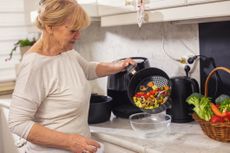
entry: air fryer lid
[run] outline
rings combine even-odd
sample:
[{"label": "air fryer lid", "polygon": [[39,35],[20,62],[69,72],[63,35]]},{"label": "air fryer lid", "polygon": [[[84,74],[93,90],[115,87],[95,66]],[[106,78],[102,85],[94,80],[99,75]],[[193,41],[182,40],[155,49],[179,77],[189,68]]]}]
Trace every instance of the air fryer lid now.
[{"label": "air fryer lid", "polygon": [[[138,71],[142,69],[150,67],[150,65],[148,59],[144,57],[130,57],[136,64],[136,71]],[[118,59],[120,60],[124,60],[127,58],[121,58],[123,59]]]},{"label": "air fryer lid", "polygon": [[[108,79],[107,89],[109,90],[122,91],[127,91],[129,81],[130,81],[128,77],[127,76],[127,71],[123,71],[118,73],[117,73],[109,76]],[[142,69],[150,67],[149,66],[149,62],[147,58],[143,57],[129,57],[132,59],[137,63],[136,67],[136,71],[138,71]],[[119,59],[118,61],[123,60],[126,58],[121,58],[123,59]]]},{"label": "air fryer lid", "polygon": [[[150,113],[158,113],[163,111],[170,107],[170,102],[169,104],[168,99],[170,95],[171,87],[168,75],[163,71],[162,70],[157,68],[151,67],[152,68],[147,68],[134,73],[129,83],[128,90],[128,95],[131,102],[137,107],[141,108],[141,110]],[[153,83],[154,85],[155,86],[147,87],[148,83]],[[137,96],[138,94],[136,93],[141,92],[145,94]],[[151,93],[152,94],[151,98],[146,96],[150,94]],[[134,70],[128,68],[130,72]],[[146,90],[141,90],[141,88],[146,88]],[[146,106],[153,106],[152,108]],[[139,104],[141,103],[142,105]]]}]

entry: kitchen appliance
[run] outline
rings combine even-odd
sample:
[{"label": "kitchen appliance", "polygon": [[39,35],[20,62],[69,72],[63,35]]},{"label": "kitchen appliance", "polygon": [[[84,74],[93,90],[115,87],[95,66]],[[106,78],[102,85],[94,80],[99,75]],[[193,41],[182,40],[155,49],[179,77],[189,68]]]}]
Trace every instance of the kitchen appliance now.
[{"label": "kitchen appliance", "polygon": [[195,92],[199,92],[199,87],[198,83],[195,79],[188,77],[188,75],[186,76],[180,76],[171,78],[171,88],[172,86],[171,95],[171,108],[169,109],[167,109],[167,114],[171,115],[172,117],[172,122],[181,123],[189,122],[193,120],[192,115],[193,109],[192,111],[192,106],[187,103],[186,100],[188,96]]},{"label": "kitchen appliance", "polygon": [[[131,102],[137,107],[141,108],[141,110],[150,113],[159,113],[165,110],[170,107],[169,99],[171,88],[171,87],[168,75],[162,70],[154,67],[150,67],[145,69],[143,69],[137,72],[135,66],[130,64],[127,68],[127,69],[131,78],[131,79],[128,86],[128,95]],[[137,95],[140,94],[139,96]]]},{"label": "kitchen appliance", "polygon": [[[130,115],[135,113],[142,112],[141,110],[133,105],[129,99],[127,94],[128,84],[130,80],[129,76],[126,74],[129,72],[125,71],[123,71],[109,76],[108,78],[107,85],[107,92],[108,96],[112,97],[112,111],[115,116],[123,118],[129,118]],[[129,57],[132,59],[137,63],[136,67],[136,71],[140,71],[141,70],[149,67],[150,65],[148,59],[144,57]],[[120,59],[118,60],[122,60],[124,59]]]},{"label": "kitchen appliance", "polygon": [[111,114],[111,110],[112,98],[108,96],[106,96],[95,94],[91,94],[90,103],[88,119],[88,123],[91,124],[99,123],[108,121],[110,118]]}]

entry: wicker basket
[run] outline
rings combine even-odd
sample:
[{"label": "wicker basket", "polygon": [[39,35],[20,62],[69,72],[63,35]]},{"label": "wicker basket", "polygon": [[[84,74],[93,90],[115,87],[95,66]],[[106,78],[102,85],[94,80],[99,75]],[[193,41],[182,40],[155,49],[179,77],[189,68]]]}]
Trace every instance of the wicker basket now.
[{"label": "wicker basket", "polygon": [[[205,134],[209,137],[218,141],[226,142],[230,142],[230,122],[222,123],[213,123],[200,119],[194,112],[193,116],[194,120],[198,122],[200,124],[201,128]],[[216,71],[221,70],[225,71],[229,73],[230,73],[230,69],[223,67],[217,67],[211,71],[207,78],[205,82],[205,96],[208,96],[208,83],[211,77]]]}]

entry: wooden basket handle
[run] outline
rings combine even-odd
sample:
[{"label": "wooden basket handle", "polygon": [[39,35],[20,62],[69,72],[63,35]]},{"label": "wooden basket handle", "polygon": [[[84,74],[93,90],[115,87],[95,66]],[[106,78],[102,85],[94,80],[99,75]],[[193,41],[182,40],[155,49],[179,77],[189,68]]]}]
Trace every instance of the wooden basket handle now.
[{"label": "wooden basket handle", "polygon": [[211,77],[216,71],[220,70],[230,73],[230,68],[222,67],[217,67],[213,69],[209,74],[205,82],[205,96],[208,96],[208,83]]}]

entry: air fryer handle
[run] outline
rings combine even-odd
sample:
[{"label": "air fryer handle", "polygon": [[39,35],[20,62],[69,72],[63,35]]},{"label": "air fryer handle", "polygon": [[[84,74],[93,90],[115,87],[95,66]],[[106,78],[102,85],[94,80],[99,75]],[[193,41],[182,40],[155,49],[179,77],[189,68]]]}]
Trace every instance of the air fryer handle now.
[{"label": "air fryer handle", "polygon": [[132,65],[134,64],[130,64],[126,67],[126,71],[127,71],[130,78],[135,75],[136,71],[136,67],[137,65],[136,64]]},{"label": "air fryer handle", "polygon": [[194,78],[190,79],[192,92],[199,92],[199,86],[198,82],[194,79],[192,79]]},{"label": "air fryer handle", "polygon": [[[144,63],[148,62],[148,58],[144,57],[128,57],[131,58],[133,60],[143,60],[143,64]],[[122,58],[118,60],[124,60],[128,58]],[[142,63],[142,62],[141,61],[141,63]]]},{"label": "air fryer handle", "polygon": [[140,60],[140,59],[144,61],[142,62],[147,62],[149,60],[147,58],[143,57],[131,57],[131,59],[136,60]]},{"label": "air fryer handle", "polygon": [[[199,86],[198,82],[194,79],[192,78],[188,78],[188,79],[190,82],[192,93],[197,92],[199,93]],[[188,108],[188,112],[191,116],[194,111],[193,110],[193,106],[189,105]]]}]

